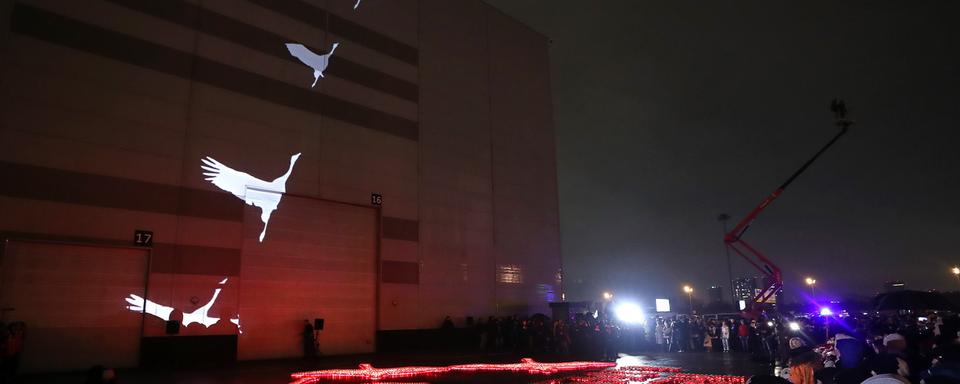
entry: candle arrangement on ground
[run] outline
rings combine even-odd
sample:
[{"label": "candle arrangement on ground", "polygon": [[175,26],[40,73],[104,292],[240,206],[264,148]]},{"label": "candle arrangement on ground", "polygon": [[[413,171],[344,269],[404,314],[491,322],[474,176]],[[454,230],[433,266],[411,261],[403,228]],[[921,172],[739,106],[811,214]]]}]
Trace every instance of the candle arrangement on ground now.
[{"label": "candle arrangement on ground", "polygon": [[730,376],[681,373],[682,369],[674,367],[642,366],[627,366],[617,367],[613,362],[574,362],[544,363],[525,358],[518,363],[498,364],[467,364],[435,367],[419,366],[388,368],[376,368],[368,364],[362,364],[356,369],[334,369],[295,373],[291,375],[294,384],[310,384],[332,382],[374,382],[380,384],[388,382],[458,382],[469,381],[469,377],[490,377],[490,375],[511,375],[525,377],[524,381],[542,384],[576,384],[580,383],[601,384],[620,384],[637,383],[660,384],[744,384],[747,378],[740,376]]}]

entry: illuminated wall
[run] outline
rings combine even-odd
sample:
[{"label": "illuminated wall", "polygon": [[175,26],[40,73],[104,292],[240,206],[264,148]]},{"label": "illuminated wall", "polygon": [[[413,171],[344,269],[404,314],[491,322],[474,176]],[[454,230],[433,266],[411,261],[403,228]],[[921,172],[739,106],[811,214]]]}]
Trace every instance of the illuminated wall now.
[{"label": "illuminated wall", "polygon": [[[180,329],[180,335],[238,335],[241,359],[297,356],[302,320],[323,317],[329,326],[321,335],[322,353],[372,352],[376,330],[435,328],[447,314],[460,323],[466,316],[547,312],[547,300],[560,294],[556,273],[560,266],[555,168],[546,39],[479,1],[407,0],[364,2],[353,0],[150,2],[123,0],[79,2],[26,0],[1,2],[0,13],[0,178],[16,181],[0,184],[0,236],[69,243],[79,247],[132,245],[133,230],[154,231],[143,290],[127,289],[87,316],[111,324],[139,318],[137,296],[168,309],[170,318],[183,322],[206,313]],[[298,43],[317,54],[327,51],[339,43],[315,85],[311,68],[292,55],[285,44]],[[240,190],[214,182],[224,170],[217,163],[271,187]],[[146,315],[141,335],[165,338],[163,316]],[[371,193],[383,194],[383,207],[371,207]],[[75,265],[78,271],[96,273],[94,265]],[[280,189],[273,182],[288,171]],[[3,263],[4,273],[18,273]]]}]

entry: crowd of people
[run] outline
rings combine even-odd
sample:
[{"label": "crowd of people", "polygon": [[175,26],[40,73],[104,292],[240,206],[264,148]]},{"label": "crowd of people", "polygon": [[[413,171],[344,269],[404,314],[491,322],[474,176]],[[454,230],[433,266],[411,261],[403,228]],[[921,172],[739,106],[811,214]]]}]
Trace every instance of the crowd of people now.
[{"label": "crowd of people", "polygon": [[811,338],[803,338],[799,336],[814,328],[813,322],[807,322],[799,327],[798,335],[788,339],[787,346],[788,367],[782,374],[794,383],[869,383],[918,383],[931,384],[960,382],[960,346],[958,336],[960,321],[956,315],[932,314],[921,316],[913,314],[879,316],[869,315],[841,318],[828,318],[823,327],[829,338],[822,344],[811,344]]},{"label": "crowd of people", "polygon": [[[868,313],[846,316],[772,316],[749,319],[738,316],[679,316],[650,318],[645,325],[625,325],[602,313],[584,313],[569,319],[550,319],[544,316],[528,318],[511,317],[491,317],[468,324],[475,347],[485,351],[513,351],[530,354],[550,354],[568,358],[614,360],[618,352],[652,350],[674,353],[685,353],[694,351],[745,354],[752,359],[770,364],[775,373],[768,378],[758,377],[750,383],[787,382],[797,384],[960,383],[960,321],[956,315],[932,314],[924,316]],[[448,317],[441,328],[453,329],[453,323]]]},{"label": "crowd of people", "polygon": [[[925,315],[864,313],[858,316],[765,317],[751,320],[740,318],[703,318],[696,316],[682,316],[666,319],[657,319],[652,330],[655,343],[660,350],[674,352],[697,351],[735,352],[748,353],[754,358],[782,367],[765,382],[790,382],[796,384],[922,383],[927,384],[960,383],[960,321],[957,316],[933,313]],[[753,383],[760,383],[768,379],[758,378]]]},{"label": "crowd of people", "polygon": [[735,350],[746,352],[751,351],[751,345],[759,346],[769,353],[772,351],[766,339],[770,336],[770,327],[758,327],[756,320],[748,323],[746,319],[730,318],[725,319],[717,318],[707,319],[697,316],[680,316],[673,318],[656,318],[655,327],[650,331],[659,350],[671,352],[698,351],[718,351],[729,352]]},{"label": "crowd of people", "polygon": [[[488,317],[468,325],[480,350],[487,351],[513,351],[531,354],[551,354],[568,357],[615,360],[622,341],[622,334],[620,325],[606,317],[587,314],[579,314],[569,321],[564,319],[552,320],[545,316],[521,317],[514,316],[500,317]],[[452,328],[453,324],[448,317],[443,323],[442,328]]]}]

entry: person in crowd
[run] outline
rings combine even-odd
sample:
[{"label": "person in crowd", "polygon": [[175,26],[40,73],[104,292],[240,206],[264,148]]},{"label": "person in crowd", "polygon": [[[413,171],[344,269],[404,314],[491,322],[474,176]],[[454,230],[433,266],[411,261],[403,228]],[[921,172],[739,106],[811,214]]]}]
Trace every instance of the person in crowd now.
[{"label": "person in crowd", "polygon": [[721,325],[720,332],[720,337],[723,348],[723,352],[730,352],[731,323],[725,319]]},{"label": "person in crowd", "polygon": [[895,356],[885,353],[881,353],[871,359],[869,364],[874,375],[861,383],[866,384],[910,384],[909,380],[902,376],[897,374],[898,366],[898,362]]},{"label": "person in crowd", "polygon": [[485,327],[485,331],[487,335],[483,349],[496,350],[497,342],[499,335],[499,326],[497,318],[493,316],[489,316],[486,323]]},{"label": "person in crowd", "polygon": [[570,354],[570,344],[571,342],[568,328],[565,320],[556,320],[554,328],[554,338],[556,345],[556,352],[562,356],[566,356]]},{"label": "person in crowd", "polygon": [[475,325],[475,332],[477,336],[478,340],[478,346],[481,351],[485,350],[488,342],[489,330],[487,326],[483,317],[479,317]]},{"label": "person in crowd", "polygon": [[719,336],[719,330],[715,319],[711,319],[708,323],[706,329],[706,336],[704,345],[706,346],[709,352],[714,352],[718,351],[720,347]]},{"label": "person in crowd", "polygon": [[314,332],[314,328],[308,319],[304,319],[303,323],[302,336],[302,340],[303,354],[305,359],[310,359],[316,357],[316,341]]},{"label": "person in crowd", "polygon": [[864,342],[845,333],[837,333],[835,339],[835,347],[839,357],[838,366],[842,369],[852,369],[861,368],[864,360],[866,346]]},{"label": "person in crowd", "polygon": [[761,347],[764,359],[770,361],[774,361],[776,356],[776,351],[775,347],[776,343],[776,334],[772,322],[770,324],[764,323],[762,325],[758,325],[757,330],[759,342]]},{"label": "person in crowd", "polygon": [[679,319],[674,319],[671,323],[671,339],[670,352],[683,352],[683,344],[681,339],[681,335],[682,321]]},{"label": "person in crowd", "polygon": [[455,328],[454,324],[450,316],[445,316],[445,317],[441,324],[440,328],[444,330],[451,330]]},{"label": "person in crowd", "polygon": [[671,352],[673,347],[673,319],[664,319],[664,326],[663,335],[666,348],[666,352]]},{"label": "person in crowd", "polygon": [[919,375],[921,383],[926,384],[960,383],[960,345],[955,343],[942,347],[938,348],[935,358],[935,360],[930,368]]},{"label": "person in crowd", "polygon": [[655,323],[656,323],[653,333],[655,343],[658,351],[664,351],[664,346],[665,342],[664,331],[665,324],[664,323],[664,319],[658,318]]},{"label": "person in crowd", "polygon": [[883,338],[883,342],[885,353],[893,357],[897,361],[898,365],[897,374],[903,377],[910,377],[911,373],[906,354],[907,344],[906,340],[903,335],[896,333],[892,333],[887,335]]},{"label": "person in crowd", "polygon": [[685,318],[678,322],[675,326],[677,328],[678,342],[679,347],[678,352],[689,351],[691,337],[690,330],[690,326],[689,319]]},{"label": "person in crowd", "polygon": [[701,350],[704,346],[704,338],[705,330],[702,324],[701,318],[697,317],[693,317],[690,322],[690,351],[696,351]]},{"label": "person in crowd", "polygon": [[740,323],[737,330],[737,335],[740,342],[741,350],[743,352],[750,352],[750,328],[748,324],[746,319],[741,319]]},{"label": "person in crowd", "polygon": [[789,344],[790,349],[789,372],[789,380],[794,384],[816,384],[815,372],[823,368],[821,356],[815,352],[800,339],[795,337],[790,339]]}]

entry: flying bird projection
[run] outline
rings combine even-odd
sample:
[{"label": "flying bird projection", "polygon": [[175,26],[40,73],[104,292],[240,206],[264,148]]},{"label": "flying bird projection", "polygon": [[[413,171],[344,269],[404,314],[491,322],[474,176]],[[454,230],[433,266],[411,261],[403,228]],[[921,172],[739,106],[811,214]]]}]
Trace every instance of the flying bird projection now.
[{"label": "flying bird projection", "polygon": [[287,43],[285,44],[290,54],[297,58],[306,65],[312,68],[315,80],[311,86],[314,87],[320,78],[324,77],[323,73],[328,65],[330,56],[332,56],[339,44],[335,42],[328,53],[319,55],[313,52],[301,44],[293,43]]},{"label": "flying bird projection", "polygon": [[[130,294],[125,300],[129,304],[126,308],[132,311],[145,313],[159,318],[165,321],[169,321],[174,308],[156,303],[134,294]],[[182,315],[182,319],[181,324],[186,327],[194,323],[202,324],[206,329],[220,321],[220,318],[209,316],[208,312],[215,303],[222,289],[218,287],[214,291],[212,298],[204,305],[189,313],[185,312]],[[238,314],[237,319],[230,319],[229,321],[240,327]],[[224,278],[218,285],[225,285],[228,279]]]},{"label": "flying bird projection", "polygon": [[259,236],[260,243],[264,240],[271,213],[276,210],[285,190],[285,184],[301,154],[297,153],[291,156],[288,170],[281,176],[269,182],[256,178],[244,172],[237,171],[208,156],[202,160],[205,179],[223,190],[231,193],[249,205],[261,208],[261,220],[264,226]]}]

